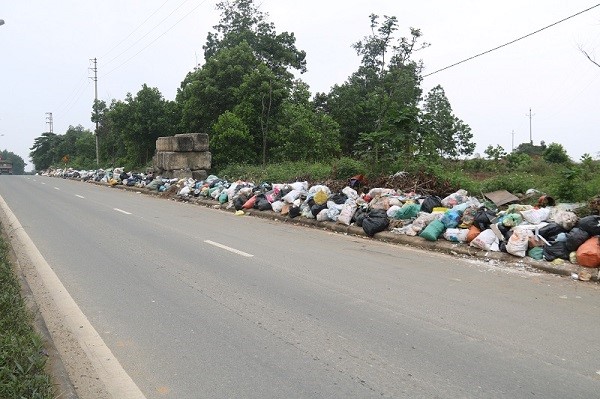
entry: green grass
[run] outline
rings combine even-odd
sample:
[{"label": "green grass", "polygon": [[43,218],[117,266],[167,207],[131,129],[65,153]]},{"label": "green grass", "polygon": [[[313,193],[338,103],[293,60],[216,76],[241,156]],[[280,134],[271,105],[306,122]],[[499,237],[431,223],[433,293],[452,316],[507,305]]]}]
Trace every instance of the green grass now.
[{"label": "green grass", "polygon": [[46,356],[42,353],[43,347],[42,340],[32,327],[32,317],[26,307],[22,297],[19,283],[8,259],[6,243],[0,237],[0,398],[7,399],[39,399],[54,398],[50,377],[45,371]]}]

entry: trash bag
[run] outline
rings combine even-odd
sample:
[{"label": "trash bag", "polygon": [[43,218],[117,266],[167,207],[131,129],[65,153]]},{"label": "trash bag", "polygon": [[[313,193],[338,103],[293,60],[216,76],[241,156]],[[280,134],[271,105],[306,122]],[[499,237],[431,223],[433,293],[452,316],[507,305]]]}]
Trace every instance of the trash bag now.
[{"label": "trash bag", "polygon": [[576,256],[577,258],[577,263],[582,266],[595,268],[600,266],[600,237],[592,237],[583,243],[577,250]]},{"label": "trash bag", "polygon": [[456,192],[448,196],[441,200],[442,207],[443,206],[449,208],[451,208],[456,205],[466,202],[467,202],[468,198],[468,192],[465,190],[461,189]]},{"label": "trash bag", "polygon": [[322,210],[326,210],[327,209],[327,205],[325,204],[316,204],[312,206],[311,207],[311,212],[313,215],[313,216],[317,217],[317,216]]},{"label": "trash bag", "polygon": [[282,201],[276,201],[271,204],[272,208],[272,210],[279,213],[280,212],[281,212],[284,205],[284,202]]},{"label": "trash bag", "polygon": [[244,205],[248,199],[246,196],[240,195],[236,197],[235,197],[233,201],[234,208],[237,210],[242,210],[244,206]]},{"label": "trash bag", "polygon": [[486,229],[481,232],[477,237],[470,242],[470,246],[490,251],[499,251],[499,240],[495,233],[490,229]]},{"label": "trash bag", "polygon": [[461,222],[461,227],[468,228],[474,223],[476,216],[477,216],[478,208],[474,206],[468,206],[464,211],[462,215]]},{"label": "trash bag", "polygon": [[580,219],[577,226],[578,227],[586,232],[591,236],[600,235],[600,216],[596,215],[590,215]]},{"label": "trash bag", "polygon": [[541,223],[545,221],[549,218],[550,214],[550,208],[541,208],[539,209],[533,209],[522,211],[521,214],[523,217],[523,219],[529,223],[536,225]]},{"label": "trash bag", "polygon": [[468,229],[450,228],[449,228],[443,233],[443,237],[447,240],[451,242],[454,242],[463,243],[467,242]]},{"label": "trash bag", "polygon": [[242,207],[244,209],[250,209],[254,208],[257,197],[258,196],[254,195],[245,202]]},{"label": "trash bag", "polygon": [[375,234],[384,230],[388,227],[389,223],[389,219],[385,211],[381,210],[373,210],[367,214],[362,223],[363,230],[369,237],[373,237]]},{"label": "trash bag", "polygon": [[561,226],[555,223],[549,223],[549,224],[539,229],[538,234],[544,238],[549,241],[554,241],[558,235],[558,234],[566,232],[566,230]]},{"label": "trash bag", "polygon": [[355,212],[357,211],[357,206],[356,201],[350,200],[348,202],[344,204],[341,211],[337,221],[339,223],[341,223],[349,226],[350,225]]},{"label": "trash bag", "polygon": [[520,214],[516,213],[510,213],[505,216],[502,220],[502,224],[507,227],[513,227],[517,226],[522,223],[523,219],[523,218]]},{"label": "trash bag", "polygon": [[433,210],[433,208],[440,207],[442,207],[442,205],[440,197],[431,195],[427,197],[426,197],[421,204],[421,210],[422,212],[431,213]]},{"label": "trash bag", "polygon": [[420,232],[419,236],[429,241],[437,241],[438,239],[443,233],[446,228],[444,224],[439,220],[435,219],[425,227],[426,228]]},{"label": "trash bag", "polygon": [[530,249],[529,250],[527,253],[528,256],[536,260],[542,260],[543,258],[543,247],[539,246],[538,247],[534,247]]},{"label": "trash bag", "polygon": [[288,214],[290,218],[294,218],[300,216],[301,212],[301,211],[300,207],[296,206],[291,206],[289,209],[289,210]]},{"label": "trash bag", "polygon": [[337,204],[340,205],[344,204],[348,198],[345,194],[341,193],[335,193],[337,194],[333,194],[329,199],[329,201],[332,201]]},{"label": "trash bag", "polygon": [[525,257],[527,253],[528,247],[528,239],[531,234],[531,231],[523,228],[516,227],[513,231],[511,236],[506,244],[506,252],[515,256],[521,257]]},{"label": "trash bag", "polygon": [[395,213],[394,218],[399,219],[403,219],[403,220],[415,218],[418,214],[420,211],[421,205],[413,203],[409,203],[405,204]]},{"label": "trash bag", "polygon": [[254,207],[261,211],[263,211],[272,210],[272,206],[270,202],[268,201],[264,195],[258,195],[255,202]]},{"label": "trash bag", "polygon": [[321,222],[330,220],[329,219],[328,214],[328,209],[325,207],[315,216],[316,220]]},{"label": "trash bag", "polygon": [[485,207],[482,207],[477,210],[473,224],[477,226],[482,232],[489,228],[491,224],[491,220],[495,219],[495,213]]},{"label": "trash bag", "polygon": [[316,193],[313,197],[315,204],[322,205],[326,204],[326,203],[328,199],[328,195],[325,191],[321,190],[320,190],[316,192]]},{"label": "trash bag", "polygon": [[559,224],[566,230],[570,230],[574,228],[577,224],[578,220],[579,220],[576,214],[570,211],[558,210],[552,217],[555,223]]},{"label": "trash bag", "polygon": [[223,191],[219,196],[218,200],[220,204],[224,204],[224,203],[228,202],[228,195],[226,191]]},{"label": "trash bag", "polygon": [[362,227],[363,219],[367,216],[368,212],[365,208],[361,207],[359,207],[355,213],[353,217],[353,221],[357,227]]},{"label": "trash bag", "polygon": [[475,225],[471,225],[469,228],[468,234],[467,237],[467,242],[469,243],[475,239],[481,232],[481,230]]},{"label": "trash bag", "polygon": [[401,206],[397,205],[392,205],[386,212],[388,217],[390,218],[394,218],[396,214],[401,208]]},{"label": "trash bag", "polygon": [[575,251],[585,242],[589,239],[589,234],[583,230],[577,227],[576,227],[566,234],[567,239],[566,240],[566,244],[567,248],[570,252]]},{"label": "trash bag", "polygon": [[442,216],[441,221],[445,226],[447,228],[456,228],[460,223],[461,218],[461,214],[457,211],[453,210],[449,210]]},{"label": "trash bag", "polygon": [[545,244],[543,248],[543,258],[547,261],[551,262],[557,259],[569,260],[570,251],[567,250],[566,246],[566,242],[554,241],[550,243],[552,245]]}]

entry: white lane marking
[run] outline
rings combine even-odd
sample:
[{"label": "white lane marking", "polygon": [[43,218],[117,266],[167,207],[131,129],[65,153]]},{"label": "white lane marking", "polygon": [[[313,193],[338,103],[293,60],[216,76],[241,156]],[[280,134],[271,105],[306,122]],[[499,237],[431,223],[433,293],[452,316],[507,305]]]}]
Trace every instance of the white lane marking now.
[{"label": "white lane marking", "polygon": [[57,187],[54,187],[55,190],[61,190]]},{"label": "white lane marking", "polygon": [[43,185],[47,184],[45,182],[41,182],[42,186]]},{"label": "white lane marking", "polygon": [[[0,219],[3,225],[10,229],[14,235],[14,240],[18,241],[24,250],[17,252],[18,256],[24,257],[22,260],[33,267],[43,284],[30,284],[36,299],[50,300],[60,309],[58,317],[66,330],[71,332],[90,362],[109,393],[110,397],[136,399],[147,399],[125,370],[87,318],[34,244],[2,197],[0,195]],[[46,312],[50,309],[46,306],[42,306],[42,312]],[[51,335],[55,334],[51,330]]]},{"label": "white lane marking", "polygon": [[83,199],[84,199],[86,198],[80,195],[74,195],[77,197]]},{"label": "white lane marking", "polygon": [[114,208],[115,211],[128,215],[131,215],[132,213],[122,210],[118,208]]},{"label": "white lane marking", "polygon": [[216,242],[214,242],[210,240],[205,240],[204,242],[208,244],[212,245],[230,252],[246,257],[253,257],[254,255],[235,249]]}]

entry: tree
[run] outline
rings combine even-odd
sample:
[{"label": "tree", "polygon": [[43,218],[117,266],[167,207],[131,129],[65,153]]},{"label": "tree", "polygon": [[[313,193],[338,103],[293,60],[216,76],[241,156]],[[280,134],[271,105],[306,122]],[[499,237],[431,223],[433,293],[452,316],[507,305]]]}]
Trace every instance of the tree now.
[{"label": "tree", "polygon": [[56,134],[47,132],[36,138],[29,154],[36,170],[43,170],[47,169],[61,159],[57,157],[56,151],[60,138]]},{"label": "tree", "polygon": [[562,145],[557,143],[550,143],[544,151],[542,155],[543,158],[547,163],[562,164],[566,163],[570,161],[570,159],[566,151]]},{"label": "tree", "polygon": [[503,147],[499,145],[496,145],[496,147],[489,145],[484,152],[486,155],[488,159],[492,159],[496,161],[497,161],[507,156],[507,154]]},{"label": "tree", "polygon": [[26,164],[22,158],[16,154],[12,152],[6,151],[8,150],[4,150],[0,152],[0,159],[8,161],[12,163],[12,170],[14,175],[20,175],[24,173],[24,168]]},{"label": "tree", "polygon": [[429,45],[420,41],[422,35],[420,30],[411,28],[409,37],[396,38],[397,18],[385,16],[381,22],[379,16],[372,14],[370,18],[371,34],[352,46],[361,58],[361,64],[343,85],[337,85],[332,88],[325,103],[319,98],[319,106],[327,111],[340,126],[342,151],[346,156],[355,153],[364,156],[375,156],[378,161],[412,154],[411,146],[418,126],[418,116],[417,107],[421,96],[420,79],[422,64],[411,59],[414,52]]},{"label": "tree", "polygon": [[238,163],[242,164],[254,162],[256,158],[256,154],[253,150],[253,139],[249,132],[249,129],[239,117],[230,111],[226,111],[218,119],[212,130],[213,133],[210,138],[210,146],[212,154],[212,167],[215,168],[223,167],[233,163]]},{"label": "tree", "polygon": [[440,157],[446,157],[455,158],[462,155],[470,155],[474,152],[475,144],[471,142],[473,135],[469,126],[455,116],[452,112],[451,106],[442,87],[439,85],[432,89],[425,98],[423,119],[422,120],[424,137],[421,139],[423,143],[421,147],[425,153],[430,155],[434,150]]},{"label": "tree", "polygon": [[302,73],[306,71],[306,53],[297,49],[295,43],[296,39],[293,33],[284,32],[277,34],[273,23],[267,21],[268,14],[262,13],[254,4],[254,0],[228,0],[217,3],[217,9],[221,11],[221,18],[218,24],[213,27],[216,31],[208,34],[206,43],[204,47],[206,61],[223,49],[235,47],[245,41],[251,48],[256,59],[268,66],[274,74],[280,78],[291,80],[292,76],[288,69],[296,69]]}]

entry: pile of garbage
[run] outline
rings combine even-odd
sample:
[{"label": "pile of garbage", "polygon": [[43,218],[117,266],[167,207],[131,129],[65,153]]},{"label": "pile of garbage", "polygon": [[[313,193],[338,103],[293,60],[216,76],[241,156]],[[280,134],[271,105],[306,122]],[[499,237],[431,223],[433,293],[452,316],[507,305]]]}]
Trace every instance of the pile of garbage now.
[{"label": "pile of garbage", "polygon": [[177,183],[177,196],[182,199],[209,198],[241,215],[251,209],[275,212],[292,218],[306,218],[362,227],[366,235],[371,237],[383,230],[410,236],[418,236],[430,241],[441,239],[472,246],[487,251],[505,252],[520,258],[528,257],[557,263],[567,261],[581,266],[600,267],[600,215],[591,215],[579,218],[569,206],[555,203],[551,197],[542,195],[536,205],[514,204],[516,197],[510,198],[513,203],[499,207],[487,198],[476,198],[464,190],[459,190],[443,198],[432,195],[423,195],[413,192],[400,192],[390,188],[373,188],[359,193],[360,182],[350,180],[348,185],[338,192],[333,192],[328,186],[319,184],[310,186],[307,181],[284,184],[263,183],[256,185],[251,182],[238,181],[231,183],[211,174],[205,181],[183,180]]},{"label": "pile of garbage", "polygon": [[[361,175],[351,178],[343,188],[335,191],[323,184],[310,185],[307,181],[277,184],[240,181],[230,182],[211,174],[205,180],[183,179],[165,179],[148,174],[125,173],[120,167],[110,171],[80,172],[78,178],[106,183],[110,185],[122,184],[165,193],[180,200],[211,199],[227,209],[234,209],[239,216],[250,210],[270,211],[292,218],[304,218],[361,227],[369,238],[382,231],[390,231],[396,234],[419,237],[429,241],[445,240],[466,245],[487,251],[504,252],[520,258],[528,257],[555,263],[567,262],[586,267],[600,267],[600,216],[592,214],[580,218],[574,211],[575,205],[558,204],[549,196],[541,195],[535,205],[519,204],[519,198],[505,191],[488,193],[479,199],[462,189],[442,198],[431,194],[398,191],[391,188],[367,188]],[[590,201],[589,209],[593,209],[598,199]],[[530,189],[529,196],[539,193]],[[400,171],[394,178],[403,178]]]}]

